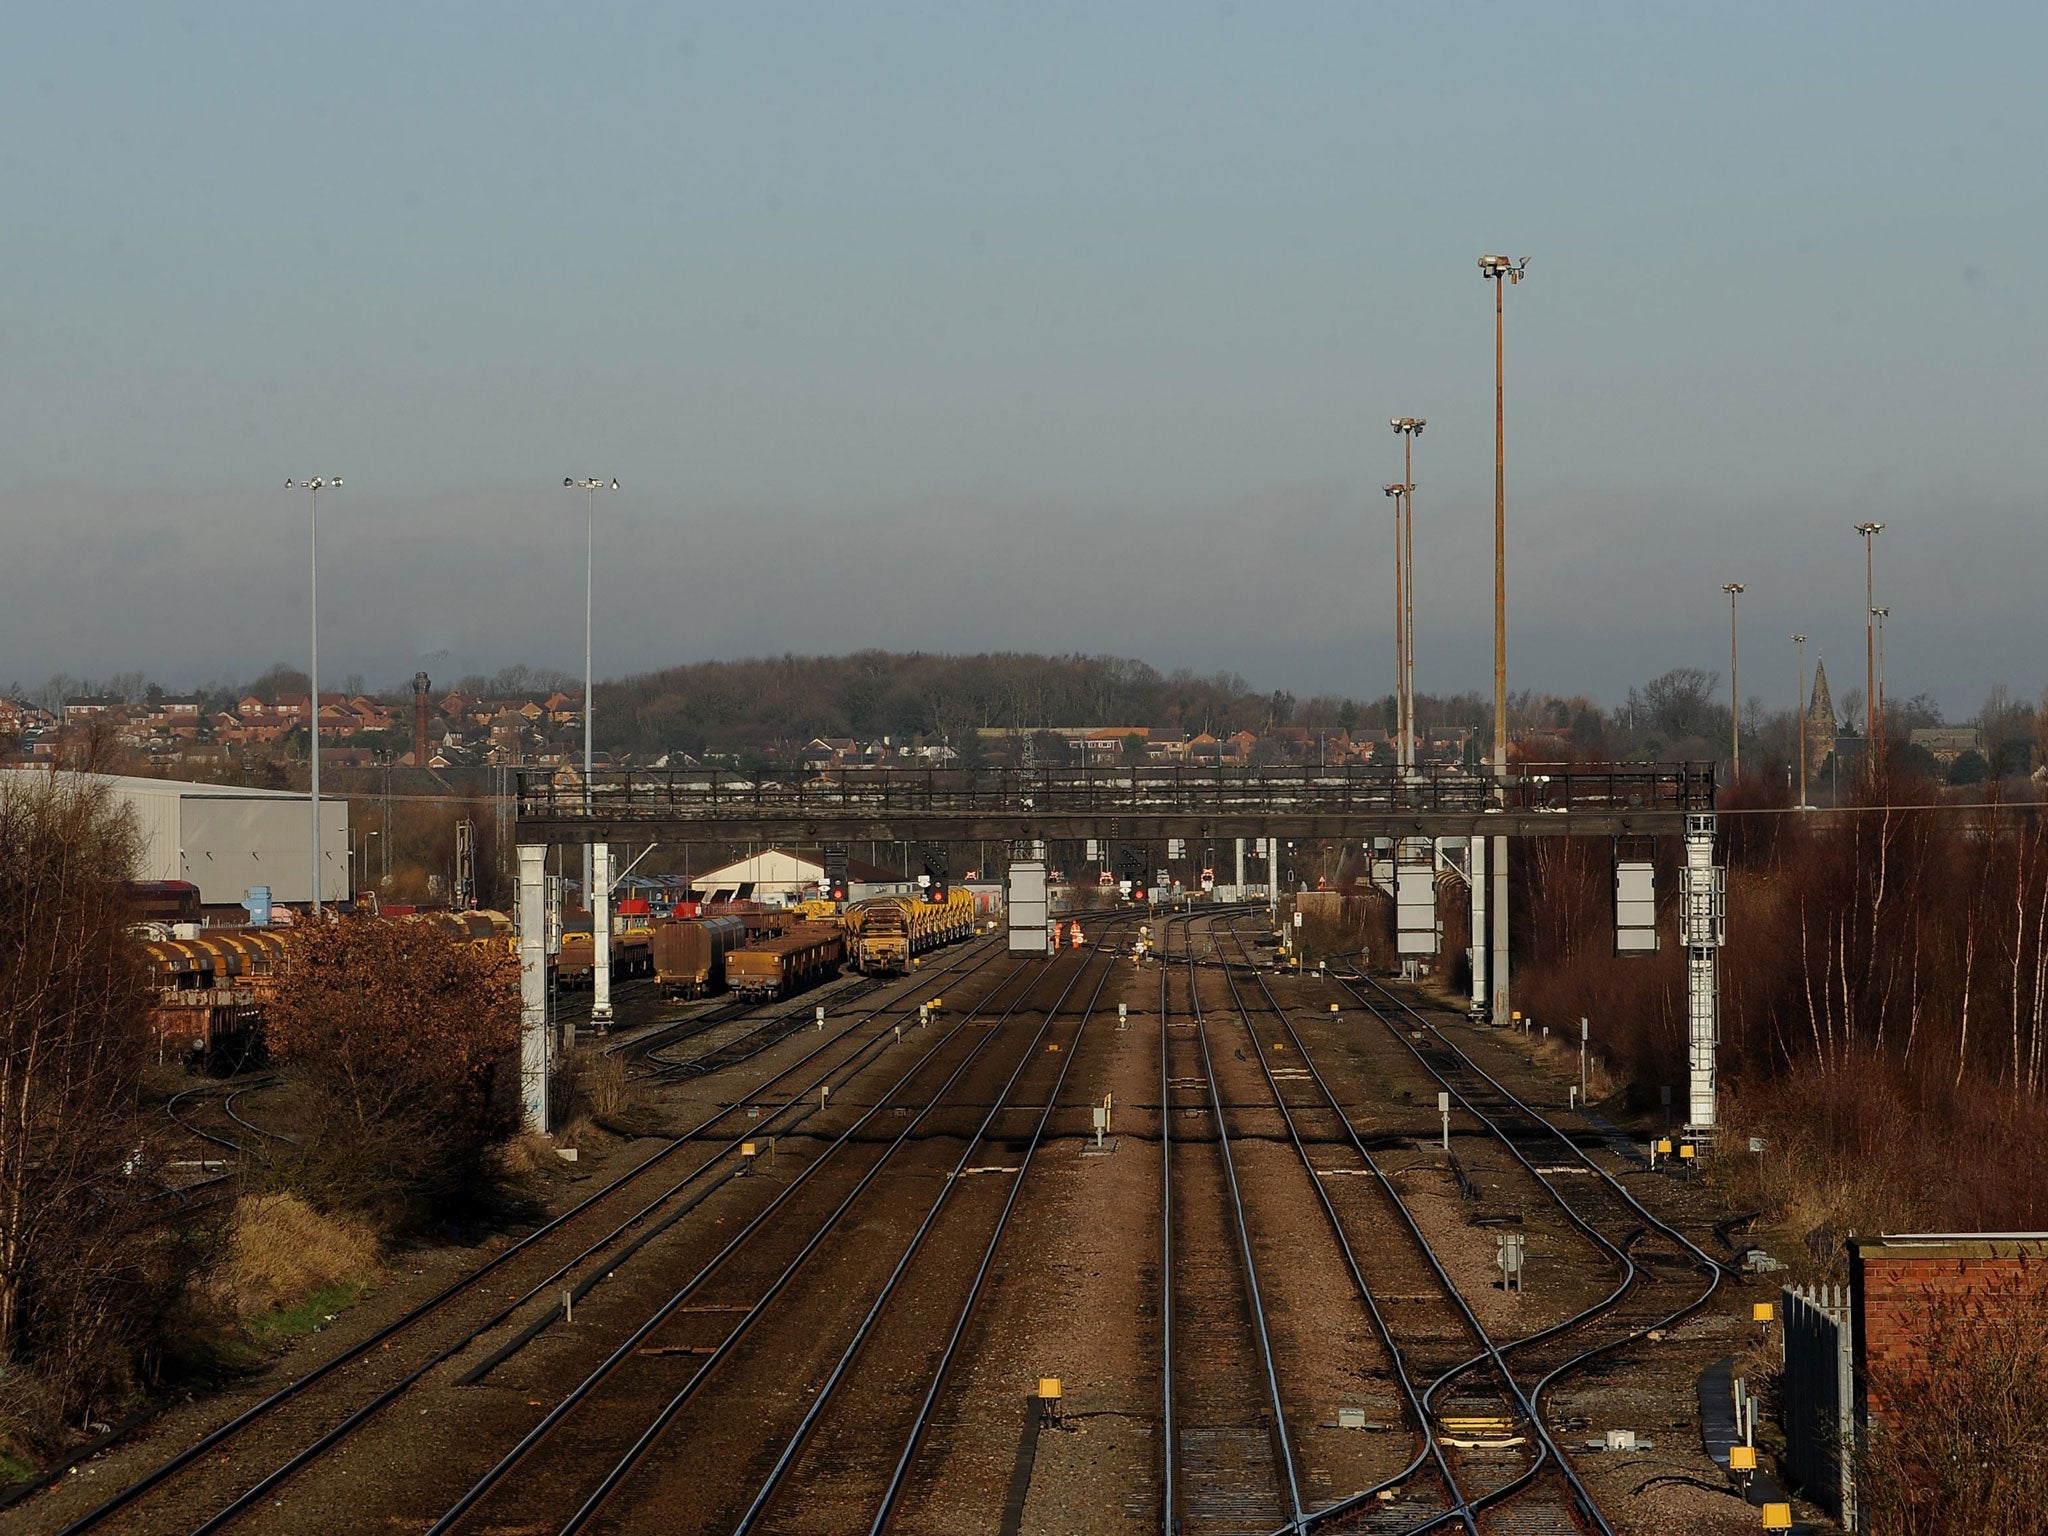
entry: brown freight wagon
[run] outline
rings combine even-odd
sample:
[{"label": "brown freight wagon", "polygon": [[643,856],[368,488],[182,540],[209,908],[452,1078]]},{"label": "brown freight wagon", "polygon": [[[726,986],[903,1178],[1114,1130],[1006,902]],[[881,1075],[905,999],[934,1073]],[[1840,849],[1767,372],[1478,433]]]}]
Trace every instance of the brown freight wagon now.
[{"label": "brown freight wagon", "polygon": [[725,971],[728,988],[744,997],[772,999],[789,995],[834,974],[845,956],[845,932],[835,924],[807,923],[796,925],[780,936],[765,939],[726,955]]},{"label": "brown freight wagon", "polygon": [[724,985],[726,956],[747,942],[747,924],[738,916],[663,920],[653,928],[652,951],[659,992],[663,998],[697,998]]}]

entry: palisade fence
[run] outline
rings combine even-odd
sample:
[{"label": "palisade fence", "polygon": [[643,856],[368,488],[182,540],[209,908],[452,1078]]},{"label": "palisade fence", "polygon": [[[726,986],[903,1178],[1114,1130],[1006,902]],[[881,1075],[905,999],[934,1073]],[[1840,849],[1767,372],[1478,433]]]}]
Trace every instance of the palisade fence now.
[{"label": "palisade fence", "polygon": [[1858,1530],[1853,1484],[1854,1415],[1851,1304],[1847,1285],[1824,1285],[1812,1288],[1782,1288],[1782,1336],[1784,1357],[1782,1416],[1787,1442],[1786,1470],[1800,1492],[1851,1531]]}]

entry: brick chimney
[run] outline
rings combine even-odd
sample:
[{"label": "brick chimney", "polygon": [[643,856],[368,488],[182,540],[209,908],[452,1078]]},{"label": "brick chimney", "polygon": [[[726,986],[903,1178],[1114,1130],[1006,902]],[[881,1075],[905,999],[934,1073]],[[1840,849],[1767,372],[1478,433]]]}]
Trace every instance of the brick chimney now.
[{"label": "brick chimney", "polygon": [[431,681],[427,673],[420,671],[415,674],[412,684],[414,696],[414,745],[412,757],[412,766],[425,768],[429,759],[428,729],[429,719],[429,693]]}]

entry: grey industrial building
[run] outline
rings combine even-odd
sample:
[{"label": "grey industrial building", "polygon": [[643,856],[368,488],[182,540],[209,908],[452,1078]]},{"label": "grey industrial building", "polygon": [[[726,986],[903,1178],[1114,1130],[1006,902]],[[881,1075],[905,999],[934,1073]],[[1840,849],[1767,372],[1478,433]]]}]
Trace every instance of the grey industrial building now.
[{"label": "grey industrial building", "polygon": [[[268,886],[273,904],[299,906],[309,903],[311,839],[309,797],[306,793],[225,786],[129,776],[94,775],[134,817],[141,847],[136,878],[149,881],[188,881],[197,887],[204,907],[237,907],[251,887]],[[321,900],[338,904],[351,896],[351,867],[347,804],[324,796],[321,808]],[[0,789],[10,778],[51,771],[40,768],[0,770]]]}]

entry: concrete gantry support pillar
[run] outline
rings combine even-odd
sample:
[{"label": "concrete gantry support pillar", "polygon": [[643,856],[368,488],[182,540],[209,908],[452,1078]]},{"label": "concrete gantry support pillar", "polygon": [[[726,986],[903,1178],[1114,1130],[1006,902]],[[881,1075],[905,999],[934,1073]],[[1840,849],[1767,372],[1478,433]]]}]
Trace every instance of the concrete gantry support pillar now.
[{"label": "concrete gantry support pillar", "polygon": [[1243,900],[1245,881],[1245,838],[1240,836],[1235,839],[1235,878],[1234,887],[1239,901]]},{"label": "concrete gantry support pillar", "polygon": [[1484,1014],[1489,1005],[1488,966],[1490,939],[1488,915],[1487,839],[1475,835],[1468,839],[1470,941],[1469,948],[1471,987],[1470,1013]]},{"label": "concrete gantry support pillar", "polygon": [[547,956],[546,845],[521,843],[518,847],[518,882],[517,905],[522,1013],[520,1064],[523,1128],[544,1135],[549,1131],[548,1092],[549,1081],[550,1033],[548,1013]]},{"label": "concrete gantry support pillar", "polygon": [[1694,1132],[1711,1133],[1717,1124],[1718,950],[1725,942],[1725,875],[1714,863],[1715,815],[1711,813],[1687,815],[1681,913],[1682,936],[1687,949],[1689,1094],[1687,1127]]},{"label": "concrete gantry support pillar", "polygon": [[1491,863],[1492,899],[1491,903],[1492,951],[1489,969],[1490,1006],[1493,1020],[1500,1025],[1511,1023],[1509,942],[1508,839],[1502,835],[1492,838]]},{"label": "concrete gantry support pillar", "polygon": [[1269,912],[1277,926],[1280,907],[1280,877],[1277,852],[1278,848],[1278,839],[1270,835],[1266,839],[1267,874]]},{"label": "concrete gantry support pillar", "polygon": [[591,1021],[593,1030],[600,1034],[607,1032],[612,1021],[610,957],[610,919],[611,857],[608,843],[597,843],[592,846],[592,880],[589,892],[589,908],[592,925],[592,996]]}]

